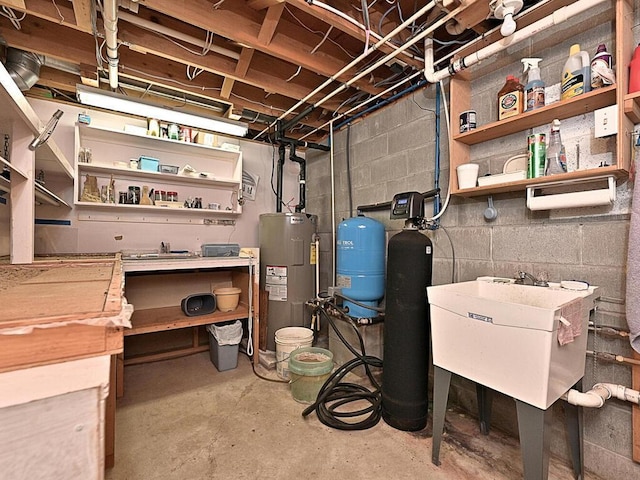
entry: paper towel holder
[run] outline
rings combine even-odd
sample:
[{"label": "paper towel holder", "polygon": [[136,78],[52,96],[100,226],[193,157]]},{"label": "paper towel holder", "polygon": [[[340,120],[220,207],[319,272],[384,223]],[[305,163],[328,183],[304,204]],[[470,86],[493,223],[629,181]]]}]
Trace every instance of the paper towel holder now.
[{"label": "paper towel holder", "polygon": [[[551,181],[527,186],[527,206],[531,211],[607,205],[611,205],[616,200],[616,183],[614,175],[602,175],[589,178],[574,179],[561,181]],[[584,189],[585,184],[592,188]]]}]

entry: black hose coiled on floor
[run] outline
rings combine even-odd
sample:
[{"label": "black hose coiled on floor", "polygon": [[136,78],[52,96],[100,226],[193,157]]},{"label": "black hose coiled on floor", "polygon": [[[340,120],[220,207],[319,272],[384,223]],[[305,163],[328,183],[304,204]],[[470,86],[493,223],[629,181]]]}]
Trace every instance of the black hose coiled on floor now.
[{"label": "black hose coiled on floor", "polygon": [[[356,358],[349,361],[336,370],[326,381],[321,388],[315,401],[301,413],[304,418],[314,411],[321,423],[333,428],[343,430],[363,430],[375,426],[379,421],[382,415],[381,395],[380,386],[372,375],[370,367],[382,368],[382,360],[374,356],[366,355],[363,340],[357,328],[349,317],[343,314],[354,329],[359,339],[361,353],[353,348],[336,327],[332,318],[324,309],[320,307],[320,313],[328,320],[330,325],[340,339]],[[374,387],[372,391],[361,385],[341,381],[348,372],[363,365],[367,376]],[[337,411],[340,407],[361,400],[369,402],[369,406],[361,409],[349,411]],[[358,417],[364,415],[369,415],[360,421],[354,422],[348,422],[341,419]],[[338,307],[332,304],[327,304],[339,311]]]}]

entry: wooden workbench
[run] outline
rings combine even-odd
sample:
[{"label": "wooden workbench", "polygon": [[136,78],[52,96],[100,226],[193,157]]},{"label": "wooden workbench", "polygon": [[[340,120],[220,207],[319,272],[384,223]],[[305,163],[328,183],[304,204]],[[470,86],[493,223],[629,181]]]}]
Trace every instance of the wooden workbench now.
[{"label": "wooden workbench", "polygon": [[[123,273],[119,254],[97,258],[48,258],[26,265],[0,264],[0,385],[16,385],[23,379],[46,375],[44,371],[58,376],[60,368],[56,367],[64,362],[66,370],[72,369],[74,364],[81,370],[85,362],[99,357],[111,363],[111,377],[96,379],[95,389],[103,396],[94,407],[100,426],[105,425],[103,450],[96,453],[98,465],[113,463],[115,397],[108,387],[115,373],[115,358],[123,349],[123,329],[128,326],[132,310],[123,297]],[[46,425],[34,425],[32,437],[53,433]],[[0,448],[10,452],[14,444],[5,438]],[[41,400],[54,401],[56,397],[48,398],[50,390],[43,387]],[[20,405],[3,406],[3,413],[7,415]],[[74,375],[68,373],[60,377],[60,382],[70,380]],[[109,397],[106,401],[106,420],[104,396],[109,392]],[[31,391],[30,402],[38,395]],[[57,445],[53,438],[51,445]]]}]

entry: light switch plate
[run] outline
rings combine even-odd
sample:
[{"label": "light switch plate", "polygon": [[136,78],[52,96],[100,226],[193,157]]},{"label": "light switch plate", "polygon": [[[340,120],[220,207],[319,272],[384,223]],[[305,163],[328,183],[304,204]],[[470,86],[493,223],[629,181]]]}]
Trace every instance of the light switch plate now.
[{"label": "light switch plate", "polygon": [[595,133],[594,137],[598,138],[613,135],[618,133],[618,109],[617,104],[594,111]]}]

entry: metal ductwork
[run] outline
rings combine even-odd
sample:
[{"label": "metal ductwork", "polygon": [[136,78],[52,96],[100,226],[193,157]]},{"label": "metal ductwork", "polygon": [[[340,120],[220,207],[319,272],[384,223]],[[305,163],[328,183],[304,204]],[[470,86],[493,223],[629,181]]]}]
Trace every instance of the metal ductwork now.
[{"label": "metal ductwork", "polygon": [[40,68],[44,66],[76,75],[80,75],[80,68],[76,65],[60,60],[11,47],[7,47],[5,67],[8,72],[21,91],[27,91],[38,82],[40,75]]},{"label": "metal ductwork", "polygon": [[7,50],[7,55],[5,67],[10,75],[21,91],[26,91],[36,84],[39,78],[40,72],[40,68],[44,63],[44,59],[37,54],[9,47]]}]

